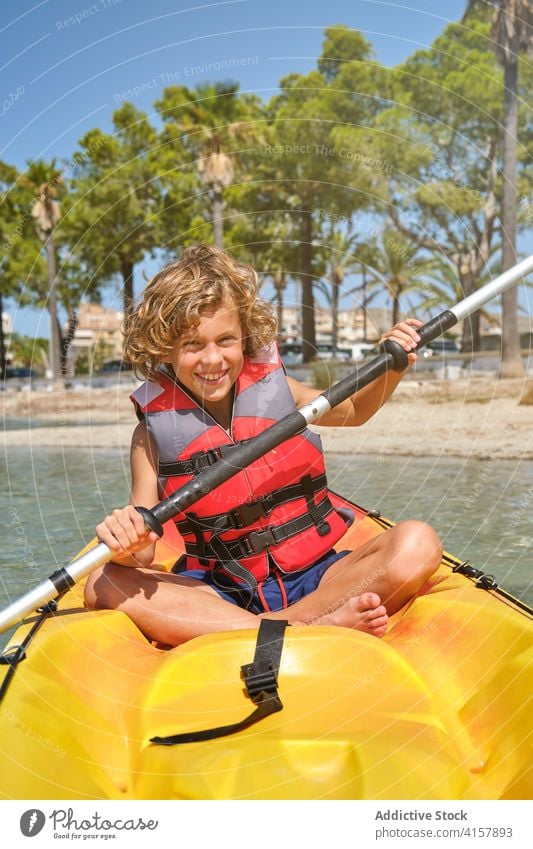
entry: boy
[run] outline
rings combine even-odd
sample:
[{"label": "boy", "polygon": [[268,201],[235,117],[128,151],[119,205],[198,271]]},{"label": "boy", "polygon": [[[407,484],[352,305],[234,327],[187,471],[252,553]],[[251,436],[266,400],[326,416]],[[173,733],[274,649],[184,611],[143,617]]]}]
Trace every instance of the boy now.
[{"label": "boy", "polygon": [[[292,410],[312,400],[320,393],[286,376],[275,347],[276,327],[270,307],[257,297],[257,274],[214,247],[200,245],[185,251],[180,261],[162,270],[148,284],[138,307],[127,319],[125,357],[148,379],[132,397],[141,420],[134,433],[131,448],[132,489],[130,505],[112,512],[96,529],[98,537],[116,553],[112,561],[88,578],[85,597],[88,607],[120,609],[129,615],[148,638],[173,646],[210,631],[258,627],[260,618],[286,619],[292,624],[326,624],[355,628],[379,637],[386,632],[388,615],[400,609],[441,563],[440,540],[428,525],[412,521],[401,523],[352,552],[332,550],[347,528],[347,519],[329,502],[319,438],[307,429],[208,494],[175,521],[185,541],[186,554],[169,574],[152,567],[156,535],[148,531],[134,505],[150,507],[231,449],[231,445],[254,436]],[[391,395],[402,376],[392,371],[325,414],[318,425],[359,426],[369,419]],[[408,318],[383,335],[403,346],[412,365],[420,321]]]}]

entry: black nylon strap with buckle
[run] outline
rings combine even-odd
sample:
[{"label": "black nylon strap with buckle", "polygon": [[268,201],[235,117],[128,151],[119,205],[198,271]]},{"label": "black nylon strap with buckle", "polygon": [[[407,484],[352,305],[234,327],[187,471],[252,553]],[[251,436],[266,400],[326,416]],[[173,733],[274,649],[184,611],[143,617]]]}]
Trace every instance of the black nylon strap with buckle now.
[{"label": "black nylon strap with buckle", "polygon": [[161,737],[157,736],[150,739],[150,743],[169,746],[180,744],[206,741],[240,732],[270,715],[283,709],[278,690],[278,677],[285,631],[289,622],[282,620],[273,620],[263,619],[259,628],[253,662],[242,666],[241,672],[247,695],[257,707],[248,717],[238,722],[215,728]]},{"label": "black nylon strap with buckle", "polygon": [[[221,541],[218,535],[222,531],[217,528],[210,540],[206,544],[206,553],[208,557],[211,549],[213,558],[220,560],[224,566],[227,560],[237,560],[263,552],[269,545],[277,545],[293,536],[314,526],[325,519],[334,509],[329,497],[325,497],[322,501],[315,505],[314,515],[308,513],[282,524],[252,531],[236,539]],[[195,558],[199,557],[198,547],[195,543],[186,541],[185,546],[187,554]],[[220,543],[224,545],[220,551]]]},{"label": "black nylon strap with buckle", "polygon": [[[223,513],[211,516],[203,516],[201,520],[206,530],[211,530],[216,527],[221,532],[228,530],[237,530],[245,527],[255,522],[258,518],[267,517],[275,508],[298,498],[305,498],[308,506],[315,507],[313,496],[322,490],[326,490],[327,482],[326,475],[322,474],[313,478],[309,475],[305,476],[300,482],[282,487],[274,492],[266,494],[254,501],[244,503],[237,508]],[[192,531],[187,518],[176,523],[176,527],[182,536]],[[225,525],[221,525],[220,521],[223,517],[227,517]]]},{"label": "black nylon strap with buckle", "polygon": [[196,452],[188,458],[168,463],[158,462],[158,477],[168,477],[188,475],[197,475],[207,468],[215,464],[220,459],[229,459],[233,450],[237,447],[244,444],[250,440],[243,440],[227,445],[223,445],[203,451]]},{"label": "black nylon strap with buckle", "polygon": [[309,474],[302,477],[301,482],[302,488],[306,501],[307,508],[317,528],[317,531],[320,536],[325,536],[330,532],[331,528],[329,524],[325,521],[318,511],[317,506],[314,500],[314,489],[312,476]]}]

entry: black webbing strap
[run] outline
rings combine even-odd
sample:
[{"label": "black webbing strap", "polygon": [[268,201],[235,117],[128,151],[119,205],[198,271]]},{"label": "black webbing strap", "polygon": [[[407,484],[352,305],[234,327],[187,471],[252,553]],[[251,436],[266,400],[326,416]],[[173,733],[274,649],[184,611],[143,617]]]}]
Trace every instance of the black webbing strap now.
[{"label": "black webbing strap", "polygon": [[238,447],[250,441],[249,439],[237,441],[229,445],[223,445],[203,451],[196,452],[188,458],[167,463],[163,462],[158,462],[158,477],[169,477],[189,475],[196,475],[213,465],[220,459],[231,459],[231,453]]},{"label": "black webbing strap", "polygon": [[149,742],[159,745],[172,745],[205,741],[233,734],[241,731],[283,708],[277,689],[277,681],[287,621],[263,619],[259,627],[253,663],[241,666],[241,672],[247,695],[257,707],[250,715],[241,721],[228,725],[201,731],[183,733],[164,737],[154,736]]},{"label": "black webbing strap", "polygon": [[13,678],[20,662],[26,659],[26,650],[37,633],[47,618],[56,612],[57,608],[57,602],[64,593],[63,593],[56,599],[52,599],[36,611],[39,615],[21,644],[12,646],[2,652],[0,656],[0,665],[7,665],[10,667],[7,671],[3,681],[0,687],[0,703],[2,702]]},{"label": "black webbing strap", "polygon": [[[322,501],[314,505],[313,514],[307,513],[279,525],[271,526],[254,530],[235,539],[224,541],[224,550],[219,550],[219,534],[223,531],[218,528],[206,545],[206,554],[220,561],[223,565],[231,559],[238,560],[260,553],[272,545],[277,545],[298,534],[313,527],[324,520],[334,509],[327,495]],[[185,545],[187,554],[192,557],[198,558],[200,554],[197,544],[186,540]]]},{"label": "black webbing strap", "polygon": [[314,500],[314,494],[313,479],[309,473],[300,480],[305,497],[308,511],[317,527],[317,531],[321,537],[328,534],[331,529],[330,525],[326,522],[320,514],[317,506]]},{"label": "black webbing strap", "polygon": [[[325,473],[314,477],[307,475],[296,483],[282,487],[273,492],[268,493],[253,501],[247,502],[232,510],[211,516],[202,516],[201,520],[207,530],[212,530],[215,526],[221,532],[225,530],[236,530],[244,528],[262,517],[268,517],[275,508],[299,498],[305,498],[307,503],[313,505],[313,497],[327,487],[327,481]],[[195,532],[187,520],[191,513],[186,513],[187,518],[176,523],[176,527],[182,536],[188,533]]]}]

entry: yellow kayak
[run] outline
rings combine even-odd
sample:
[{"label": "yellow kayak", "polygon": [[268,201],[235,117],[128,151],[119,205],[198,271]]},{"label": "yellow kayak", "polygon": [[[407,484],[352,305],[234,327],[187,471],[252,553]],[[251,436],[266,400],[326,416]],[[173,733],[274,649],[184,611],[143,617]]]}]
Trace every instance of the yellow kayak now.
[{"label": "yellow kayak", "polygon": [[[30,617],[16,632],[4,654],[0,680],[4,679],[0,717],[2,759],[0,790],[3,799],[529,799],[533,788],[531,740],[532,617],[510,598],[481,587],[491,581],[469,579],[459,561],[447,554],[439,570],[410,604],[393,617],[388,633],[381,639],[344,628],[314,626],[286,628],[277,688],[284,708],[240,732],[212,740],[172,746],[156,745],[151,738],[226,725],[241,721],[253,707],[244,689],[240,669],[254,658],[256,631],[228,632],[204,636],[167,651],[149,643],[129,618],[117,611],[89,612],[83,608],[81,585],[62,597],[57,613],[46,616],[32,640],[18,650],[39,616]],[[390,525],[385,520],[357,508],[356,521],[342,541],[342,548],[353,548]],[[175,540],[160,542],[156,559],[170,569],[180,552]]]}]

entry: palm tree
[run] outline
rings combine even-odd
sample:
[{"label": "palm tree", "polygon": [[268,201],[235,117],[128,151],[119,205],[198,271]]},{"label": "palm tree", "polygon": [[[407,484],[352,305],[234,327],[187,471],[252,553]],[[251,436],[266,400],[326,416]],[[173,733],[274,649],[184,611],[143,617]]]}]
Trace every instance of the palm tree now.
[{"label": "palm tree", "polygon": [[327,236],[327,242],[322,248],[328,251],[325,260],[327,281],[320,281],[317,285],[324,292],[331,307],[332,323],[332,342],[333,350],[337,349],[338,337],[338,313],[343,284],[346,277],[360,270],[361,261],[357,252],[361,247],[356,236],[340,230],[333,225]]},{"label": "palm tree", "polygon": [[388,227],[383,232],[372,253],[372,265],[368,265],[366,275],[373,287],[381,283],[388,291],[392,299],[392,325],[400,322],[401,302],[402,296],[409,291],[416,291],[426,287],[422,275],[428,273],[434,268],[437,262],[434,258],[418,257],[420,246],[414,243],[397,230]]},{"label": "palm tree", "polygon": [[[518,198],[516,185],[518,86],[518,55],[521,50],[533,54],[533,8],[531,0],[493,0],[494,12],[492,22],[492,34],[495,52],[504,71],[504,134],[503,167],[502,236],[503,247],[502,256],[502,271],[506,270],[516,264],[516,239]],[[517,319],[517,289],[514,285],[502,295],[502,357],[500,377],[520,377],[524,372],[520,351],[520,341]],[[469,0],[463,20],[480,4],[478,0]]]},{"label": "palm tree", "polygon": [[[424,306],[429,312],[435,309],[448,308],[465,298],[465,274],[470,275],[470,271],[461,267],[459,258],[445,260],[444,258],[429,271],[424,282],[425,295],[424,300]],[[462,328],[461,353],[472,353],[480,350],[480,317],[489,324],[497,327],[499,323],[494,313],[481,309],[475,313],[476,322],[472,324],[471,317],[467,317],[463,322]],[[499,269],[486,264],[480,276],[476,279],[480,288],[486,284],[499,273]],[[492,258],[499,251],[499,247],[494,247],[491,253]]]},{"label": "palm tree", "polygon": [[154,103],[165,123],[163,138],[175,145],[177,143],[196,159],[199,175],[209,191],[215,245],[222,248],[224,236],[223,216],[224,204],[224,191],[233,183],[235,154],[227,152],[237,139],[248,139],[255,136],[257,132],[255,123],[260,113],[259,99],[246,93],[239,96],[238,83],[230,82],[213,83],[201,83],[194,89],[190,90],[183,86],[172,86],[164,90],[162,99]]},{"label": "palm tree", "polygon": [[211,152],[204,158],[199,161],[198,167],[202,180],[208,187],[212,195],[213,225],[215,246],[223,248],[223,190],[232,184],[234,170],[231,158],[222,151],[220,145],[220,139],[214,134],[211,140]]},{"label": "palm tree", "polygon": [[46,254],[48,277],[48,291],[47,306],[50,316],[50,361],[52,373],[53,385],[57,386],[61,379],[61,334],[58,315],[57,294],[56,246],[54,238],[54,230],[60,219],[61,215],[59,203],[55,200],[56,194],[56,186],[62,182],[61,174],[56,170],[54,161],[50,166],[43,162],[36,162],[31,165],[25,176],[26,181],[33,183],[44,177],[47,181],[40,183],[38,195],[31,209],[31,214],[35,222],[38,236],[43,243]]}]

